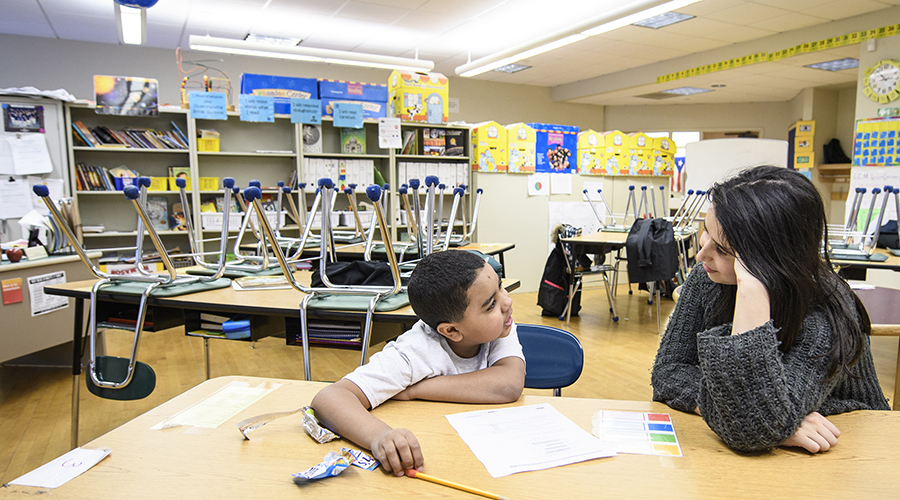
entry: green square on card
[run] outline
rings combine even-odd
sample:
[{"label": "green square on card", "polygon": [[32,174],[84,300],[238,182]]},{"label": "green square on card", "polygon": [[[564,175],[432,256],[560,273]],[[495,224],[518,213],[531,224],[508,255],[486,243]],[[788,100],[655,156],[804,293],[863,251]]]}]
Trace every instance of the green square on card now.
[{"label": "green square on card", "polygon": [[659,434],[651,433],[650,438],[652,442],[659,442],[676,443],[677,441],[676,436],[672,434]]}]

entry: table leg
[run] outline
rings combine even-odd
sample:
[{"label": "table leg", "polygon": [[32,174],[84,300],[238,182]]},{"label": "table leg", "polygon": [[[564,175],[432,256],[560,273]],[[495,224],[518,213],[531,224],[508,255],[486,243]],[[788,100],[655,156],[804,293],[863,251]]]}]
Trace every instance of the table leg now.
[{"label": "table leg", "polygon": [[73,334],[73,362],[72,371],[73,379],[72,392],[71,425],[71,449],[78,448],[79,409],[81,362],[81,346],[84,310],[84,298],[76,298],[75,301]]},{"label": "table leg", "polygon": [[209,339],[204,337],[205,364],[206,374],[206,380],[210,380],[210,364],[209,343]]},{"label": "table leg", "polygon": [[500,252],[499,255],[499,260],[501,267],[501,278],[505,278],[506,276],[506,269],[504,257],[504,252]]},{"label": "table leg", "polygon": [[900,342],[898,342],[898,352],[897,369],[895,377],[894,397],[892,403],[892,410],[900,410],[900,403],[898,403],[898,399],[900,399]]}]

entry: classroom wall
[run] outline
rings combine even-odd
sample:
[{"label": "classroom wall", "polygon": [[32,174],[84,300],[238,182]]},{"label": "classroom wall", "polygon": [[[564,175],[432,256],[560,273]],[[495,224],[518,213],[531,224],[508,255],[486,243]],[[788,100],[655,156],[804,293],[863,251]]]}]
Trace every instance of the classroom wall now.
[{"label": "classroom wall", "polygon": [[[786,139],[789,125],[798,119],[791,106],[779,103],[619,106],[609,107],[555,102],[550,88],[489,82],[450,77],[450,96],[460,100],[460,113],[450,115],[450,120],[474,123],[490,119],[505,124],[523,121],[575,125],[583,129],[637,131],[664,130],[704,130],[715,131],[759,129],[765,138]],[[174,50],[51,39],[0,34],[0,88],[30,86],[45,90],[64,88],[80,99],[93,99],[93,74],[154,77],[160,81],[160,103],[178,104],[180,85]],[[579,201],[584,181],[598,181],[604,178],[573,176],[573,194],[531,198],[527,196],[526,176],[474,174],[474,186],[485,189],[476,236],[478,240],[516,243],[516,249],[505,256],[509,275],[522,279],[521,291],[537,291],[549,244],[548,209],[550,201]],[[373,82],[387,82],[389,71],[186,51],[183,59],[223,59],[209,64],[228,73],[236,90],[242,72]],[[623,211],[628,185],[634,180],[605,178],[604,190],[615,211]],[[646,182],[660,184],[666,179]]]}]

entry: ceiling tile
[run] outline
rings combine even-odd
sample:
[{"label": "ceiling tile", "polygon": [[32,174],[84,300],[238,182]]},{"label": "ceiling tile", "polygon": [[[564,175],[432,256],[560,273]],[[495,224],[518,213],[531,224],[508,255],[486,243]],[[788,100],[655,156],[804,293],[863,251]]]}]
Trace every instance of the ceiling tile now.
[{"label": "ceiling tile", "polygon": [[354,1],[348,1],[339,11],[335,13],[335,17],[363,20],[371,23],[392,24],[408,12],[408,9],[400,7],[381,5],[373,3]]},{"label": "ceiling tile", "polygon": [[781,32],[791,31],[829,22],[829,19],[795,12],[792,12],[784,15],[768,19],[766,21],[749,24],[749,26],[772,31]]},{"label": "ceiling tile", "polygon": [[734,25],[731,29],[713,33],[704,33],[704,37],[710,39],[733,43],[743,42],[776,34],[776,32],[747,26]]},{"label": "ceiling tile", "polygon": [[711,13],[705,16],[710,19],[726,22],[733,22],[737,21],[744,25],[752,24],[761,22],[788,14],[791,11],[759,4],[745,3],[733,7]]},{"label": "ceiling tile", "polygon": [[[806,10],[804,13],[833,20],[841,19],[856,16],[890,7],[881,2],[870,0],[855,0],[851,1],[841,0],[837,0],[826,4],[813,9]],[[888,20],[885,24],[892,24]]]}]

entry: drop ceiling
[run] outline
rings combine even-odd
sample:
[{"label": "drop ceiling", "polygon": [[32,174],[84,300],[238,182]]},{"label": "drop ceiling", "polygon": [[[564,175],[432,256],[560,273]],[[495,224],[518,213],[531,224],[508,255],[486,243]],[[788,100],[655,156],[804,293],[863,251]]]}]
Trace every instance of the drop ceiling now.
[{"label": "drop ceiling", "polygon": [[[838,88],[856,85],[858,69],[829,72],[804,67],[808,64],[846,57],[859,58],[860,45],[852,45],[660,84],[654,83],[657,76],[764,50],[774,51],[797,43],[810,42],[856,30],[900,23],[900,0],[703,0],[676,11],[696,17],[658,30],[630,25],[520,62],[532,68],[512,74],[489,72],[473,78],[477,80],[550,87],[557,101],[610,105],[787,101],[805,88],[824,86]],[[188,36],[201,35],[242,39],[249,33],[301,38],[304,46],[434,60],[436,71],[453,77],[456,66],[573,24],[599,14],[621,0],[186,0],[161,0],[147,11],[147,47],[188,50]],[[112,0],[4,0],[0,20],[0,33],[115,44],[119,44]],[[682,86],[707,88],[723,84],[712,92],[668,99],[648,99],[640,96]]]}]

